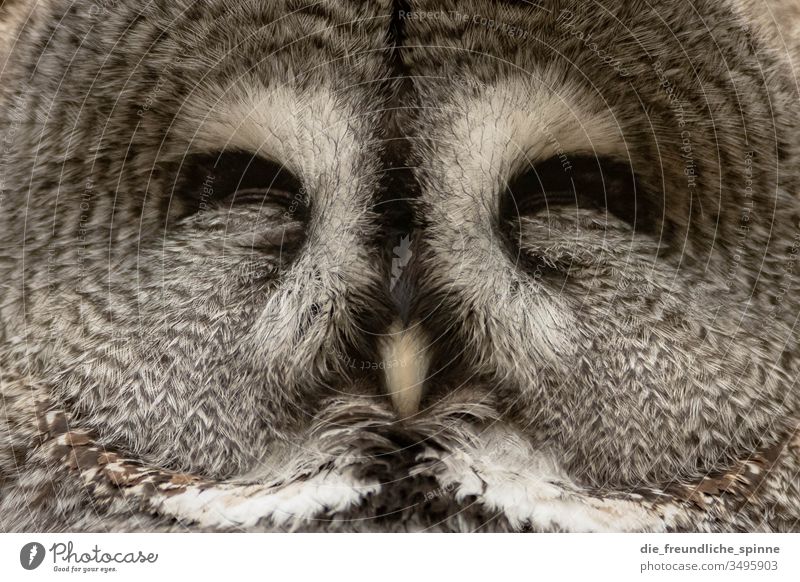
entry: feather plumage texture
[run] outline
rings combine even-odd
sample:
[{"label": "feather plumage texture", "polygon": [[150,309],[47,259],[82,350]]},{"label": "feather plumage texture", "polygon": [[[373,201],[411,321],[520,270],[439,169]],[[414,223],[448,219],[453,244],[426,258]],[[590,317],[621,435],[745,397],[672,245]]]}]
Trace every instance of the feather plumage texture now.
[{"label": "feather plumage texture", "polygon": [[[757,0],[612,2],[360,1],[106,2],[3,2],[0,198],[0,530],[627,531],[797,531],[800,517],[799,363],[796,333],[800,217],[797,90],[786,43],[776,42]],[[599,186],[610,211],[565,205],[532,212],[523,192],[507,192],[528,169],[548,163],[594,197],[578,161],[582,155],[622,163],[637,177],[633,201],[613,179]],[[383,385],[417,356],[428,371],[419,413],[399,420]],[[419,326],[418,341],[395,362],[380,350],[393,322]],[[249,188],[229,192],[231,167],[246,173],[257,153],[251,181],[282,167],[260,199]]]},{"label": "feather plumage texture", "polygon": [[[17,513],[4,513],[4,529],[14,529],[23,522],[37,529],[121,529],[177,531],[196,529],[226,531],[663,531],[793,531],[795,525],[770,512],[792,506],[797,494],[796,476],[800,447],[800,430],[796,430],[770,450],[753,453],[724,473],[709,475],[694,483],[675,481],[664,488],[600,489],[576,485],[550,456],[534,450],[514,428],[499,421],[491,406],[455,401],[441,403],[437,412],[422,420],[400,423],[389,411],[367,399],[336,399],[327,403],[325,416],[307,431],[299,448],[286,446],[267,467],[280,467],[280,474],[263,475],[257,468],[251,475],[223,482],[149,466],[100,445],[90,433],[74,426],[69,416],[43,400],[25,408],[31,425],[17,429],[35,443],[29,461],[34,479],[21,481],[15,492]],[[53,481],[69,484],[89,496],[91,506],[79,512],[72,506],[54,505]],[[47,474],[49,483],[37,477]],[[47,398],[43,392],[33,398]]]}]

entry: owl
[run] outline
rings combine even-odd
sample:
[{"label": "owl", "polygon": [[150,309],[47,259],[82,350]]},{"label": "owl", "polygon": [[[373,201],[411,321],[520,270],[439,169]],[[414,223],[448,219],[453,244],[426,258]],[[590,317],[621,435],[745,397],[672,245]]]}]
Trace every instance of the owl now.
[{"label": "owl", "polygon": [[605,2],[449,0],[207,0],[11,0],[0,5],[0,531],[800,531],[800,348],[796,329],[800,308],[800,103],[793,64],[800,10],[788,0],[609,0]]}]

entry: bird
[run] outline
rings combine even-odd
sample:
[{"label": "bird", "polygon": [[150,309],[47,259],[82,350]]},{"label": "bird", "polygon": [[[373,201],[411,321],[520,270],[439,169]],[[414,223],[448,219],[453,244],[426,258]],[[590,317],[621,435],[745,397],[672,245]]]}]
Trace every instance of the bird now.
[{"label": "bird", "polygon": [[800,152],[795,64],[797,7],[785,0],[705,0],[687,5],[666,0],[555,1],[419,0],[260,1],[6,0],[0,11],[0,531],[800,532],[800,351],[794,329],[800,309]]}]

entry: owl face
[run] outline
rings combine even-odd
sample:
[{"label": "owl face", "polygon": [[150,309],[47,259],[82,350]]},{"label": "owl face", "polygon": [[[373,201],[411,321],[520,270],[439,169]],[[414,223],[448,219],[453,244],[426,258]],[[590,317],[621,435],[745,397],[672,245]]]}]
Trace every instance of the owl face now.
[{"label": "owl face", "polygon": [[[5,182],[15,187],[4,203],[3,319],[4,361],[48,382],[53,398],[106,442],[154,464],[218,478],[240,476],[302,445],[334,406],[367,402],[399,427],[440,417],[446,407],[479,408],[486,426],[502,425],[523,446],[550,454],[575,481],[615,487],[660,483],[705,473],[776,439],[797,411],[793,236],[800,216],[795,198],[794,104],[782,82],[782,65],[761,52],[734,5],[708,2],[691,15],[669,2],[612,5],[422,2],[400,13],[387,2],[306,5],[243,0],[232,3],[118,2],[98,29],[95,16],[57,1],[42,9],[41,22],[65,22],[52,31],[44,24],[26,31],[23,44],[36,68],[15,68],[5,127],[15,135]],[[672,34],[710,27],[719,42],[711,52],[705,37]]]}]

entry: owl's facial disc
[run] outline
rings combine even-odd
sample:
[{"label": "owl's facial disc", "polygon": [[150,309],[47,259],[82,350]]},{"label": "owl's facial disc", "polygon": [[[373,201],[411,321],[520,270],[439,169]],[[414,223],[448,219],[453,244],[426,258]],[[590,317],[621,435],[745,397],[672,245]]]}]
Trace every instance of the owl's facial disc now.
[{"label": "owl's facial disc", "polygon": [[[14,141],[4,156],[0,247],[2,364],[46,385],[52,399],[106,442],[154,465],[221,478],[244,474],[281,446],[300,451],[333,405],[347,411],[359,444],[362,407],[401,443],[410,427],[436,417],[449,399],[467,416],[471,404],[483,411],[474,422],[476,441],[495,417],[512,426],[527,448],[552,451],[576,480],[622,488],[698,475],[778,438],[779,421],[797,414],[798,343],[795,332],[798,307],[796,178],[776,173],[797,165],[795,97],[764,85],[780,78],[777,67],[761,68],[774,54],[753,47],[732,13],[703,6],[688,11],[677,2],[569,2],[576,19],[554,22],[545,3],[458,0],[459,10],[499,23],[518,21],[529,35],[518,39],[441,9],[441,1],[415,0],[412,9],[438,17],[400,19],[397,2],[169,1],[116,3],[103,27],[67,0],[49,3],[19,42],[20,62],[1,72],[0,94],[9,105],[2,127]],[[693,32],[720,25],[723,41],[708,59],[706,34],[675,35],[666,23],[688,20]],[[581,28],[624,58],[611,68],[574,33]],[[402,166],[410,179],[386,184],[385,175]]]}]

